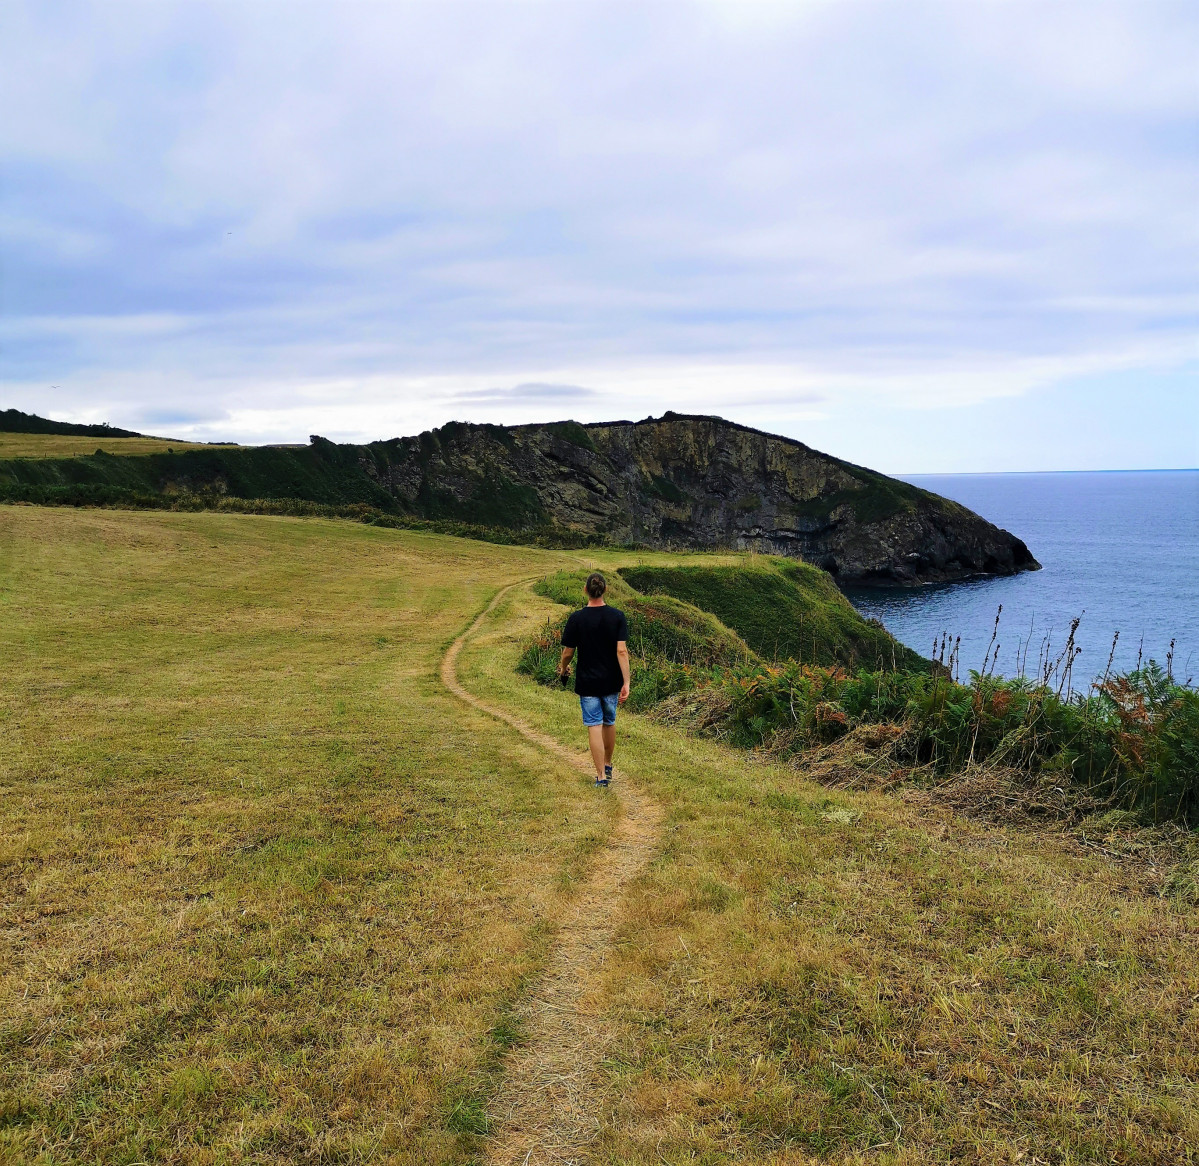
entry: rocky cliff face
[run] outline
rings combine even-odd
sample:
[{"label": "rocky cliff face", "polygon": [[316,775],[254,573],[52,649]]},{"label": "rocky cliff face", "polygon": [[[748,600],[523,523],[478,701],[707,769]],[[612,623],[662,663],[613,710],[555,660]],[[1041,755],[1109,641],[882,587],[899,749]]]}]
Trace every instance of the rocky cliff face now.
[{"label": "rocky cliff face", "polygon": [[753,549],[801,558],[827,569],[842,584],[885,583],[915,584],[989,574],[1011,574],[1039,566],[1023,542],[952,501],[820,453],[800,443],[713,418],[666,414],[663,418],[582,426],[575,423],[510,427],[453,424],[419,436],[361,447],[360,469],[412,513],[518,527],[551,526],[664,548]]}]

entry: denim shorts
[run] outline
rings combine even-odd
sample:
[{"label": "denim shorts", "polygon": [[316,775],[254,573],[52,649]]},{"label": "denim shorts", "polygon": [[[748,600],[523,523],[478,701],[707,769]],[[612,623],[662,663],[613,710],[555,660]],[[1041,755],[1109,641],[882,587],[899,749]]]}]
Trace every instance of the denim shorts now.
[{"label": "denim shorts", "polygon": [[619,701],[619,694],[615,693],[609,696],[602,697],[581,695],[579,696],[584,726],[614,725]]}]

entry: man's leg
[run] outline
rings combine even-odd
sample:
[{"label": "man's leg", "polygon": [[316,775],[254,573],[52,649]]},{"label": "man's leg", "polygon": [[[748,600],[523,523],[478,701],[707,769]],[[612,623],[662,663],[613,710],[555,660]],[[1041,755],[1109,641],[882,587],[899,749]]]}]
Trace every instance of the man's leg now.
[{"label": "man's leg", "polygon": [[603,779],[604,775],[605,751],[605,727],[598,725],[588,726],[589,748],[598,779]]},{"label": "man's leg", "polygon": [[616,736],[615,724],[606,724],[602,726],[602,731],[604,754],[604,761],[606,765],[611,765],[615,748]]}]

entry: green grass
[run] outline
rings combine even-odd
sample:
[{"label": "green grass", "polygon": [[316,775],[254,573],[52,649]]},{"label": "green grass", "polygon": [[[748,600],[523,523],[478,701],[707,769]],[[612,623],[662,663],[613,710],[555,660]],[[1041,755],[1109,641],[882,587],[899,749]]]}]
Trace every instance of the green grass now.
[{"label": "green grass", "polygon": [[902,481],[855,464],[833,459],[862,485],[854,490],[841,492],[827,500],[829,510],[838,505],[848,503],[858,521],[866,523],[884,520],[899,512],[913,512],[919,499],[943,501],[936,496]]},{"label": "green grass", "polygon": [[654,474],[646,476],[643,481],[643,489],[645,493],[655,496],[672,505],[684,505],[689,501],[686,493],[675,484],[663,476]]},{"label": "green grass", "polygon": [[204,447],[132,457],[100,452],[65,458],[12,458],[0,461],[0,499],[75,504],[134,503],[179,495],[207,495],[216,500],[228,495],[249,500],[285,498],[324,504],[364,504],[393,513],[400,509],[394,497],[363,469],[359,447],[340,446],[320,438],[303,447]]},{"label": "green grass", "polygon": [[[606,601],[625,612],[628,623],[628,644],[632,667],[629,708],[637,712],[650,708],[669,695],[691,690],[699,680],[736,664],[749,665],[757,660],[744,641],[711,614],[669,596],[640,596],[616,573],[610,573]],[[528,641],[516,667],[542,684],[556,684],[561,632],[569,613],[564,612],[553,618]],[[563,571],[537,581],[536,592],[567,608],[578,608],[584,603],[583,584],[588,571]]]},{"label": "green grass", "polygon": [[[25,502],[42,505],[113,506],[132,508],[186,509],[273,506],[281,510],[324,506],[331,515],[355,508],[379,516],[507,531],[506,540],[537,544],[553,526],[534,489],[493,467],[461,475],[468,480],[466,497],[461,497],[462,480],[452,489],[442,483],[432,459],[439,453],[443,436],[447,441],[464,428],[477,428],[496,440],[511,440],[495,427],[466,427],[452,424],[422,435],[417,449],[396,440],[363,446],[340,445],[316,436],[306,446],[195,446],[143,438],[108,439],[0,434],[0,502]],[[384,486],[390,474],[408,468],[415,457],[422,473],[414,499],[399,499]],[[42,450],[37,456],[29,456],[30,448]],[[575,544],[590,540],[574,535]]]},{"label": "green grass", "polygon": [[730,566],[622,567],[620,576],[640,593],[671,596],[711,613],[745,640],[752,650],[767,659],[791,659],[810,664],[927,670],[931,664],[893,638],[880,623],[864,620],[841,593],[827,573],[807,564],[770,557],[758,557]]},{"label": "green grass", "polygon": [[81,424],[56,421],[11,408],[0,411],[0,433],[10,434],[58,435],[109,438],[138,438],[144,436],[133,431],[112,427],[106,424]]},{"label": "green grass", "polygon": [[[629,650],[642,659],[657,657],[673,663],[699,666],[728,665],[753,659],[753,654],[741,638],[711,614],[670,596],[642,596],[626,584],[620,573],[610,574],[605,601],[625,612],[629,624]],[[567,607],[578,608],[586,602],[583,587],[588,571],[577,570],[560,572],[538,581],[534,587],[537,593]]]},{"label": "green grass", "polygon": [[574,445],[591,452],[596,452],[596,447],[592,438],[585,428],[580,423],[570,420],[546,424],[543,428],[550,433]]}]

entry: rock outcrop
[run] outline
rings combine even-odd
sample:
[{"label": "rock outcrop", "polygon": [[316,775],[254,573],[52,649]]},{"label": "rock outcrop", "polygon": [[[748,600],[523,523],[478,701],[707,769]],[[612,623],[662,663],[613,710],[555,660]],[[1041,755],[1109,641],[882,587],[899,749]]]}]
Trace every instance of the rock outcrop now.
[{"label": "rock outcrop", "polygon": [[519,540],[564,542],[580,534],[610,542],[690,549],[752,549],[800,558],[828,570],[840,584],[916,584],[1038,568],[1025,543],[954,502],[783,438],[715,418],[668,414],[655,420],[582,425],[572,421],[510,427],[453,423],[417,436],[351,446],[313,436],[309,445],[190,449],[135,456],[104,452],[79,457],[0,459],[0,500],[87,505],[205,504],[215,498],[306,502],[465,524]]},{"label": "rock outcrop", "polygon": [[819,452],[797,441],[768,434],[716,418],[668,414],[657,420],[580,425],[573,422],[507,427],[454,423],[423,435],[363,447],[362,469],[409,511],[429,517],[449,517],[516,527],[546,525],[662,548],[750,549],[802,558],[826,569],[842,584],[915,584],[1037,569],[1039,565],[1021,540],[950,500]]}]

